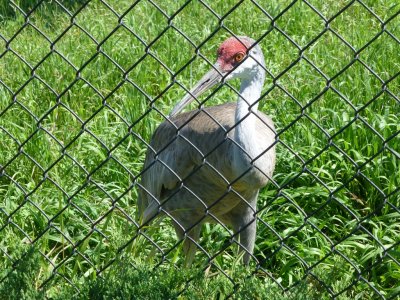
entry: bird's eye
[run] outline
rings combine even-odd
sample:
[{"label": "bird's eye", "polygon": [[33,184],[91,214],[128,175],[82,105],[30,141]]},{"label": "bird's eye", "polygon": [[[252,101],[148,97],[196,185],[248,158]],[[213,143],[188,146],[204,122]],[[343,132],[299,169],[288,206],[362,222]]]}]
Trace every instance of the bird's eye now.
[{"label": "bird's eye", "polygon": [[240,52],[238,53],[234,56],[235,63],[236,62],[241,62],[244,58],[245,57],[244,53]]}]

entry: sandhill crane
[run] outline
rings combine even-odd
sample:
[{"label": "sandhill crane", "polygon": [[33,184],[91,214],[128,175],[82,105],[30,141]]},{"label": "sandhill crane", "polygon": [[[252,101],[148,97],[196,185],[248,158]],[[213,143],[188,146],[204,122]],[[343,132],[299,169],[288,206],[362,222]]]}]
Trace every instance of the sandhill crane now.
[{"label": "sandhill crane", "polygon": [[[273,123],[269,117],[257,110],[265,77],[265,64],[261,48],[253,39],[246,37],[230,37],[222,43],[217,52],[218,58],[215,65],[173,109],[168,119],[159,126],[153,135],[144,165],[139,191],[138,212],[143,225],[148,223],[157,215],[167,215],[172,218],[178,238],[184,239],[183,248],[186,255],[185,264],[190,265],[194,258],[202,224],[206,222],[218,222],[233,229],[235,238],[244,252],[243,263],[248,264],[253,252],[256,235],[256,205],[259,189],[265,186],[272,175],[275,165],[275,131]],[[241,81],[240,91],[237,103],[229,103],[178,114],[182,109],[205,91],[223,80],[229,80],[238,77]]]}]

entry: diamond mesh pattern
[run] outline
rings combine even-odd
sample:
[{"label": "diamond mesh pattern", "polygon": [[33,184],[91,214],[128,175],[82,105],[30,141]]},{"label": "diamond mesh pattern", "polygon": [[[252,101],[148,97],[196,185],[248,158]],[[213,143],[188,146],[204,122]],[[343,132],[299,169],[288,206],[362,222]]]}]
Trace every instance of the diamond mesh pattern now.
[{"label": "diamond mesh pattern", "polygon": [[[32,245],[40,255],[41,271],[36,283],[39,289],[50,289],[65,283],[79,291],[79,280],[88,276],[102,276],[117,265],[116,261],[125,260],[134,267],[144,263],[156,268],[179,267],[184,263],[181,253],[182,240],[177,240],[169,219],[162,220],[160,224],[144,228],[137,222],[137,197],[142,173],[151,171],[142,168],[151,135],[202,72],[213,64],[216,47],[225,37],[246,34],[259,42],[265,54],[267,76],[259,108],[273,117],[276,127],[277,168],[269,186],[261,191],[256,214],[258,222],[256,248],[244,278],[266,278],[283,293],[289,293],[301,284],[334,300],[341,297],[395,299],[399,294],[398,283],[400,271],[400,177],[399,173],[400,155],[399,128],[400,104],[400,7],[393,1],[257,1],[102,1],[43,1],[12,1],[4,8],[0,39],[0,280],[4,282],[16,269]],[[227,278],[232,286],[231,297],[240,287],[236,275],[228,269],[235,261],[235,233],[224,225],[216,226],[206,224],[203,229],[195,261],[195,267]],[[237,82],[224,84],[197,101],[208,106],[238,97]],[[184,295],[193,278],[188,278],[177,296]],[[244,15],[248,16],[247,23],[235,21]],[[219,221],[210,211],[207,216]]]}]

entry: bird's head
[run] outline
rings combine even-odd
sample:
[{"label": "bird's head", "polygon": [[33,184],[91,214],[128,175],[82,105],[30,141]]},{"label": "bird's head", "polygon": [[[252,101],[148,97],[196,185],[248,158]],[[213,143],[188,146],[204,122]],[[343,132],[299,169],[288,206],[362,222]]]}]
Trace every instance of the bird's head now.
[{"label": "bird's head", "polygon": [[239,37],[230,37],[221,44],[217,52],[217,61],[209,72],[205,74],[187,95],[175,106],[170,114],[170,117],[174,116],[180,112],[183,108],[189,104],[196,98],[215,85],[223,80],[230,80],[235,78],[239,78],[242,80],[250,80],[259,73],[263,73],[264,63],[264,57],[260,46],[251,38],[241,36]]}]

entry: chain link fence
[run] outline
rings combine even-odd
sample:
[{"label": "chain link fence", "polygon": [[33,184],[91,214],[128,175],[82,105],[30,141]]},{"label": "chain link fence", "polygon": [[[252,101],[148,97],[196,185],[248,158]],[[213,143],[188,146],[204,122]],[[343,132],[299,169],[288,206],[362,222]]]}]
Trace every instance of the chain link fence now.
[{"label": "chain link fence", "polygon": [[[190,289],[196,289],[198,271],[214,290],[213,296],[222,298],[290,297],[294,299],[330,298],[335,299],[395,299],[399,298],[400,260],[400,140],[400,3],[394,1],[116,1],[10,1],[1,5],[0,57],[0,284],[7,285],[15,274],[30,270],[24,262],[29,255],[36,255],[32,288],[42,291],[50,298],[58,296],[63,285],[78,296],[88,280],[105,277],[115,269],[128,266],[136,270],[148,269],[147,281],[158,272],[185,272],[172,297],[185,297]],[[223,224],[204,224],[198,241],[194,240],[197,249],[192,267],[184,269],[183,239],[177,238],[170,217],[143,226],[138,219],[138,193],[143,188],[141,177],[153,167],[143,168],[151,137],[160,123],[165,121],[172,108],[214,62],[217,49],[226,38],[243,35],[254,38],[264,51],[266,79],[258,104],[260,109],[274,120],[276,131],[274,142],[277,154],[275,171],[267,186],[260,191],[257,203],[257,238],[249,266],[242,266],[238,233]],[[190,109],[235,101],[239,93],[239,82],[224,83],[198,100]],[[256,282],[251,291],[243,287],[249,282]],[[205,213],[212,217],[211,207],[205,207]],[[220,279],[224,286],[212,286]]]}]

